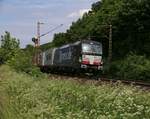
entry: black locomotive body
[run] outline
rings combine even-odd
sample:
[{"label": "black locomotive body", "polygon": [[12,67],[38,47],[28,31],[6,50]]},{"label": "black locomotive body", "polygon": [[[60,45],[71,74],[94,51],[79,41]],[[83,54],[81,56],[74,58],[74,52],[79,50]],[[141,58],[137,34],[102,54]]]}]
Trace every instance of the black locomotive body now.
[{"label": "black locomotive body", "polygon": [[50,49],[41,53],[40,55],[40,59],[41,63],[40,62],[39,66],[48,70],[59,71],[76,72],[94,72],[102,70],[103,65],[102,58],[102,44],[98,42],[89,40],[84,40],[82,41],[78,41],[74,43],[65,45],[61,47],[57,48]]}]

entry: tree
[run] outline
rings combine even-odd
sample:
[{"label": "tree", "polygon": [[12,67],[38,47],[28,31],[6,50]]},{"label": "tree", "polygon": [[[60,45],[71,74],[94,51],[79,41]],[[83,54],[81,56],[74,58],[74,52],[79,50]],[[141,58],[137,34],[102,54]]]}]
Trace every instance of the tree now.
[{"label": "tree", "polygon": [[108,42],[109,28],[106,26],[112,25],[113,32],[112,36],[113,44],[113,59],[121,59],[131,52],[135,52],[139,55],[143,55],[150,56],[150,23],[150,1],[148,0],[102,0],[95,3],[92,5],[92,9],[89,13],[84,15],[83,17],[72,23],[71,27],[68,29],[66,33],[56,34],[54,38],[54,42],[57,42],[57,45],[63,45],[63,44],[79,40],[80,39],[86,39],[90,36],[91,37],[95,40],[101,42],[102,42],[103,46],[104,56],[107,57],[108,49]]},{"label": "tree", "polygon": [[19,45],[20,43],[18,39],[11,37],[10,33],[6,31],[4,36],[3,34],[1,37],[1,41],[0,56],[0,64],[4,64],[5,63],[9,60],[16,55],[19,50]]}]

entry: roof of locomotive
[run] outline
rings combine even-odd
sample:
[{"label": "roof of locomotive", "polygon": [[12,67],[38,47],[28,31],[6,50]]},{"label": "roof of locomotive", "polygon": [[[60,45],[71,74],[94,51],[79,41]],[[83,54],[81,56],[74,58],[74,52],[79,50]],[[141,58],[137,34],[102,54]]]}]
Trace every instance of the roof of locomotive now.
[{"label": "roof of locomotive", "polygon": [[75,41],[77,42],[67,44],[60,47],[57,47],[57,49],[61,49],[66,48],[71,46],[78,45],[82,43],[94,44],[101,45],[103,45],[101,43],[96,41],[90,40],[81,40],[79,41]]},{"label": "roof of locomotive", "polygon": [[61,49],[66,48],[70,46],[77,45],[81,43],[81,41],[78,41],[74,43],[71,43],[64,45],[60,47],[57,48]]},{"label": "roof of locomotive", "polygon": [[93,44],[102,45],[100,42],[91,40],[84,40],[80,42],[84,43]]}]

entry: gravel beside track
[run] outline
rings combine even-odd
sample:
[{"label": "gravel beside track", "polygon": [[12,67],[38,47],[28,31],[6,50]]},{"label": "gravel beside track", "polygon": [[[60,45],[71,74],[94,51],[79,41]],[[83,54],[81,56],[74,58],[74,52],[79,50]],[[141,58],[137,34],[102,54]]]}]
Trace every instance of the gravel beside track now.
[{"label": "gravel beside track", "polygon": [[122,80],[110,79],[102,77],[96,77],[89,74],[83,75],[85,74],[50,74],[50,79],[65,80],[72,80],[80,83],[81,84],[86,84],[91,83],[97,86],[99,86],[103,84],[111,84],[115,86],[115,85],[120,84],[128,85],[136,87],[143,90],[147,90],[150,91],[150,83],[148,83],[140,81],[134,81]]}]

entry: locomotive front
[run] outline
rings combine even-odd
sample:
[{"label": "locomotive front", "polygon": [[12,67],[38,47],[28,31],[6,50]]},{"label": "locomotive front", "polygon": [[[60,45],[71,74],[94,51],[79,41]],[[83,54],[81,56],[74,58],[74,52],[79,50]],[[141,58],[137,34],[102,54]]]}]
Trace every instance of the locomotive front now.
[{"label": "locomotive front", "polygon": [[102,70],[103,66],[102,57],[102,44],[98,42],[94,41],[83,41],[81,44],[81,56],[80,58],[81,68],[84,69],[84,70],[89,72],[98,71]]}]

